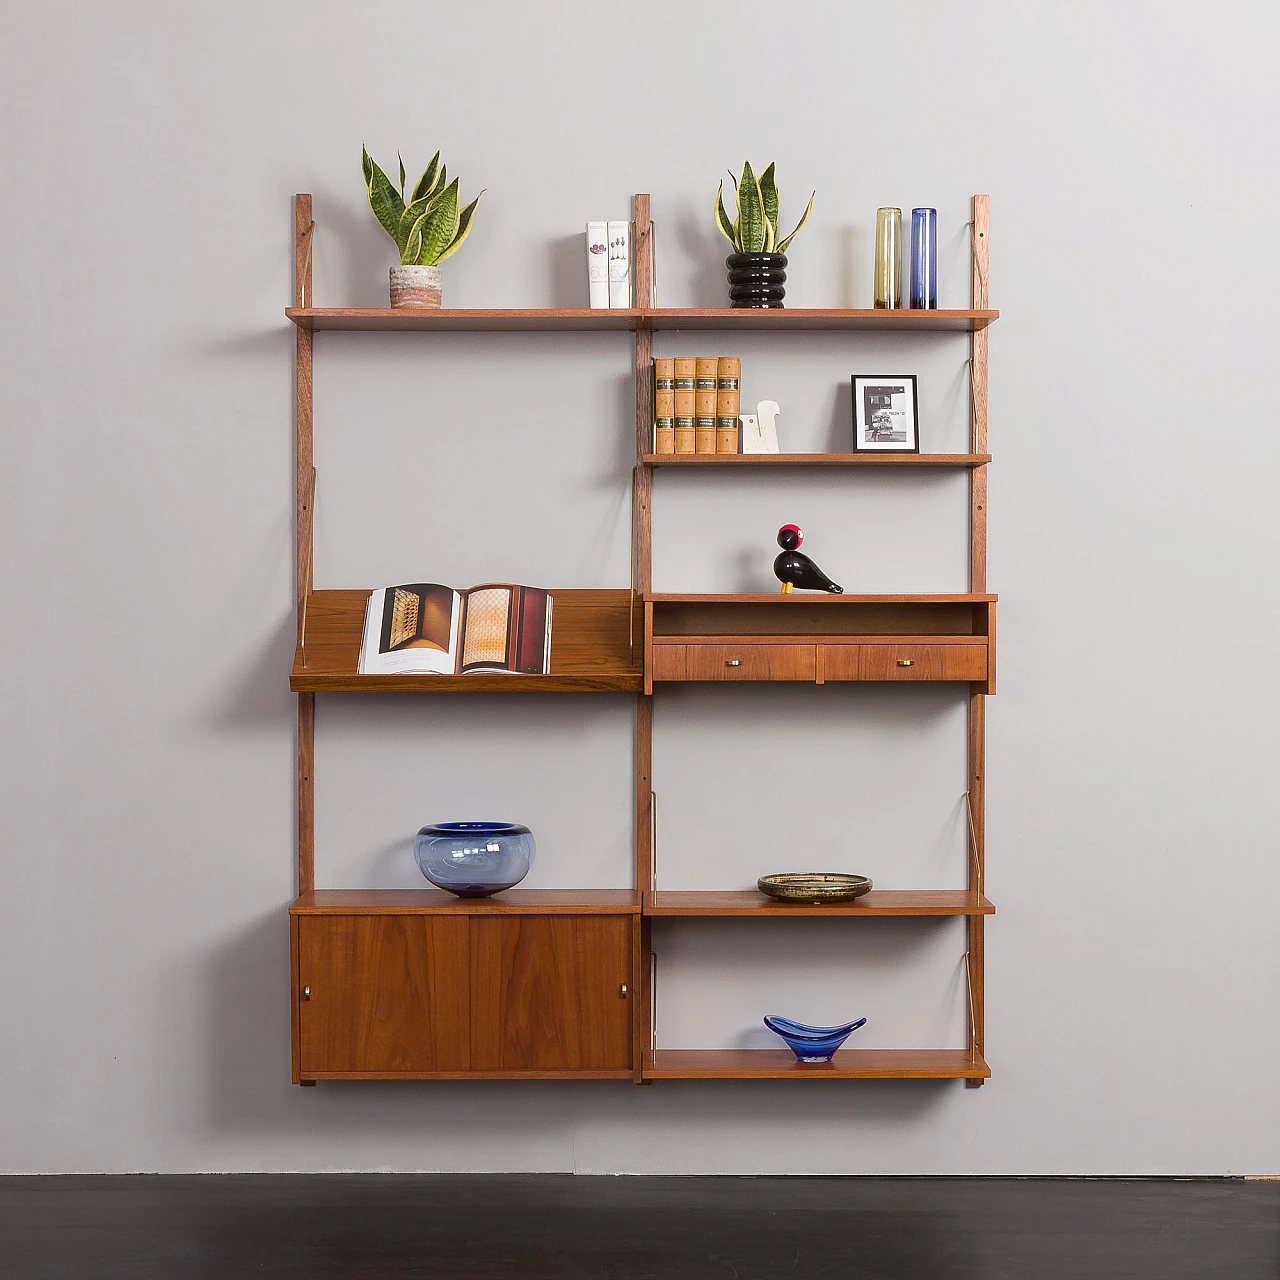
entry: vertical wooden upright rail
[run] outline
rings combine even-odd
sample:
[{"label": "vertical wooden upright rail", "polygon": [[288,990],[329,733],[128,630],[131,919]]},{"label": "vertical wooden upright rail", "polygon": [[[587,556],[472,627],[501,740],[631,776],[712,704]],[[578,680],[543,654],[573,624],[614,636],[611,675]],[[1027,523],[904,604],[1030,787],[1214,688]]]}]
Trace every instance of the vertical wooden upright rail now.
[{"label": "vertical wooden upright rail", "polygon": [[[633,580],[638,596],[651,590],[652,468],[643,459],[652,449],[653,414],[652,335],[646,324],[636,324],[634,359],[636,414],[634,490]],[[636,889],[644,896],[651,891],[653,873],[652,745],[653,695],[642,693],[637,696],[636,771]],[[638,996],[634,1017],[633,1073],[636,1083],[644,1083],[643,1066],[650,1052],[652,1032],[652,977],[650,921],[642,916],[635,955]],[[633,267],[634,306],[640,310],[652,307],[652,226],[649,194],[634,195]],[[642,627],[634,639],[643,655],[646,635]],[[633,620],[637,603],[632,600]]]},{"label": "vertical wooden upright rail", "polygon": [[[973,856],[968,859],[970,890],[977,896],[985,881],[985,694],[980,686],[970,685],[968,715],[968,787],[972,821]],[[985,1056],[985,917],[977,915],[968,917],[968,970],[971,1006],[970,1051]],[[988,331],[984,327],[971,333],[971,453],[988,453]],[[987,469],[985,464],[971,469],[970,558],[970,592],[985,593],[987,589]],[[972,309],[985,310],[989,305],[989,195],[982,194],[973,196],[972,247]],[[966,1081],[970,1086],[981,1086],[982,1079]]]},{"label": "vertical wooden upright rail", "polygon": [[[296,598],[299,620],[312,585],[312,569],[310,549],[312,535],[313,457],[312,330],[297,325],[295,398]],[[297,801],[297,890],[300,895],[314,889],[314,693],[298,694],[297,758],[298,768]],[[294,203],[295,263],[294,305],[301,308],[312,304],[312,266],[314,227],[311,194],[297,194]]]}]

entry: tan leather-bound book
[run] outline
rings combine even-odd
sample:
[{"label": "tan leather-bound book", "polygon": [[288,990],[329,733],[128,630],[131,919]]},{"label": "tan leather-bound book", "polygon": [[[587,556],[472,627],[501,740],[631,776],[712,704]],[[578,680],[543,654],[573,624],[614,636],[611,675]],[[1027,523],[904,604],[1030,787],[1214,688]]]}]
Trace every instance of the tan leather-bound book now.
[{"label": "tan leather-bound book", "polygon": [[721,357],[718,361],[716,414],[717,418],[716,453],[738,453],[739,449],[740,357]]},{"label": "tan leather-bound book", "polygon": [[675,452],[679,454],[695,452],[694,396],[695,392],[696,359],[689,357],[676,357],[674,361],[674,396],[675,418],[674,426]]},{"label": "tan leather-bound book", "polygon": [[675,376],[674,367],[675,361],[669,358],[654,360],[655,390],[655,418],[674,418],[675,414],[674,400]]},{"label": "tan leather-bound book", "polygon": [[700,357],[696,359],[695,372],[695,453],[716,453],[716,405],[718,390],[718,357]]},{"label": "tan leather-bound book", "polygon": [[675,453],[674,416],[674,359],[654,359],[655,387],[654,409],[655,415],[654,454],[671,454]]}]

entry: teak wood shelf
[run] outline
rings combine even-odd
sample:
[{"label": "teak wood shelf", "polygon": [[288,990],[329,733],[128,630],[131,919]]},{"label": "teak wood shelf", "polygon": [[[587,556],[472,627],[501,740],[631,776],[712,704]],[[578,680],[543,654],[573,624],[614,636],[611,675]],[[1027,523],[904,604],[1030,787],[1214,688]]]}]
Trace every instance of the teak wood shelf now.
[{"label": "teak wood shelf", "polygon": [[976,332],[985,328],[999,316],[997,311],[830,309],[795,309],[737,310],[722,308],[603,310],[599,309],[440,309],[421,311],[406,309],[324,309],[297,307],[286,309],[285,315],[300,329],[362,331],[649,331],[689,329],[726,330],[817,331],[879,330],[890,331]]},{"label": "teak wood shelf", "polygon": [[989,464],[992,458],[986,454],[908,454],[838,453],[740,454],[650,454],[643,455],[641,463],[650,466],[752,468],[767,467],[843,467],[847,466],[953,468],[969,468]]},{"label": "teak wood shelf", "polygon": [[830,1064],[801,1064],[789,1050],[667,1050],[652,1051],[644,1068],[645,1079],[963,1079],[979,1083],[992,1075],[982,1055],[955,1049],[838,1050]]},{"label": "teak wood shelf", "polygon": [[[995,909],[985,895],[984,753],[986,696],[994,691],[996,597],[986,593],[987,350],[989,250],[988,197],[973,197],[972,310],[714,309],[321,309],[311,306],[312,197],[295,196],[295,305],[285,312],[297,329],[295,362],[297,637],[290,687],[298,694],[298,896],[290,908],[293,1080],[304,1085],[323,1080],[587,1079],[647,1081],[666,1079],[961,1079],[979,1085],[991,1074],[985,1058],[984,922]],[[625,332],[633,334],[636,401],[632,588],[552,591],[555,605],[550,674],[543,676],[360,676],[356,670],[368,591],[312,589],[312,353],[315,330],[402,332]],[[655,689],[673,681],[956,682],[968,685],[967,888],[943,890],[876,889],[855,902],[819,906],[779,903],[752,889],[674,892],[657,886],[653,846],[652,737]],[[316,692],[625,693],[637,696],[634,889],[514,889],[487,899],[460,899],[438,890],[315,889],[314,882],[314,740]],[[655,1036],[657,966],[649,940],[652,919],[962,918],[969,938],[964,956],[970,1032],[963,1049],[842,1049],[831,1064],[800,1064],[787,1049],[658,1048]],[[654,471],[672,466],[701,468],[874,467],[960,468],[970,476],[969,592],[860,596],[654,593],[650,576]],[[971,452],[963,454],[653,455],[652,332],[677,329],[773,332],[860,331],[966,333],[970,335]],[[637,195],[634,228],[636,298],[651,297],[649,197]]]},{"label": "teak wood shelf", "polygon": [[553,590],[554,616],[550,673],[546,675],[491,674],[435,675],[361,675],[356,671],[369,591],[326,590],[307,593],[289,687],[296,692],[366,691],[371,692],[637,692],[642,688],[641,651],[637,642],[638,610],[628,590]]},{"label": "teak wood shelf", "polygon": [[851,918],[973,916],[994,914],[995,908],[987,899],[967,890],[934,890],[912,891],[874,890],[853,901],[820,905],[784,902],[772,899],[757,890],[732,891],[652,891],[644,896],[643,911],[647,917],[765,917],[806,919],[818,916]]},{"label": "teak wood shelf", "polygon": [[300,895],[289,909],[293,915],[580,915],[585,914],[640,915],[642,894],[634,890],[541,890],[513,889],[485,898],[460,898],[439,889],[404,889],[400,890],[316,890]]}]

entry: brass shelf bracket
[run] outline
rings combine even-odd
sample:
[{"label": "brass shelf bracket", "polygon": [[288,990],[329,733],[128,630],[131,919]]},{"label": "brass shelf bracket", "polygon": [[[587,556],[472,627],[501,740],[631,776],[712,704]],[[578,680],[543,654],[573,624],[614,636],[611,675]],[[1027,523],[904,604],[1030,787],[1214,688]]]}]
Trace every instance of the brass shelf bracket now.
[{"label": "brass shelf bracket", "polygon": [[657,953],[651,951],[650,956],[650,1051],[651,1057],[656,1051],[656,998],[657,976]]},{"label": "brass shelf bracket", "polygon": [[975,874],[975,884],[978,901],[981,901],[983,893],[983,883],[984,875],[982,861],[980,857],[971,801],[971,793],[967,790],[964,795],[968,828],[970,839],[970,848]]},{"label": "brass shelf bracket", "polygon": [[629,622],[629,647],[634,657],[635,590],[637,563],[637,516],[638,494],[638,466],[632,466],[631,503],[630,551],[629,608],[628,614]]},{"label": "brass shelf bracket", "polygon": [[300,584],[301,592],[299,603],[299,631],[298,642],[302,667],[306,668],[305,640],[308,604],[311,590],[314,538],[314,506],[317,477],[317,469],[313,466],[311,470],[311,479],[308,496],[304,508],[307,517],[306,530],[306,560]]},{"label": "brass shelf bracket", "polygon": [[977,393],[973,358],[969,357],[966,362],[968,370],[970,393],[971,440],[970,447],[972,452],[977,452],[976,441],[978,424],[977,411]]},{"label": "brass shelf bracket", "polygon": [[[980,299],[975,299],[974,310],[986,310],[988,301],[988,284],[979,249],[974,221],[970,220],[967,225],[970,236],[974,267],[980,280],[982,295]],[[981,306],[977,305],[981,301]]]},{"label": "brass shelf bracket", "polygon": [[969,952],[965,951],[963,959],[968,997],[968,1005],[971,1037],[971,1064],[975,1062],[978,1048],[978,1039]]},{"label": "brass shelf bracket", "polygon": [[303,309],[307,308],[312,300],[308,298],[308,286],[311,280],[311,270],[316,224],[313,218],[304,233],[306,240],[306,250],[301,277],[299,283],[300,305]]},{"label": "brass shelf bracket", "polygon": [[655,895],[657,891],[656,882],[657,858],[657,840],[656,836],[657,826],[656,814],[657,808],[656,790],[650,789],[650,808],[651,876],[650,891]]}]

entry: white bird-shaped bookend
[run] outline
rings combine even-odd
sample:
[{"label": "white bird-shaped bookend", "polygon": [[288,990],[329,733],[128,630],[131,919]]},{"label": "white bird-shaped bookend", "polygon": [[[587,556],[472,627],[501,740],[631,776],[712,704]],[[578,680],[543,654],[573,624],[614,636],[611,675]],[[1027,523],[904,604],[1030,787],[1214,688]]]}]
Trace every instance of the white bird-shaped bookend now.
[{"label": "white bird-shaped bookend", "polygon": [[780,412],[779,403],[769,400],[758,402],[755,414],[740,415],[742,446],[743,454],[776,454],[780,452],[776,426],[776,420]]}]

